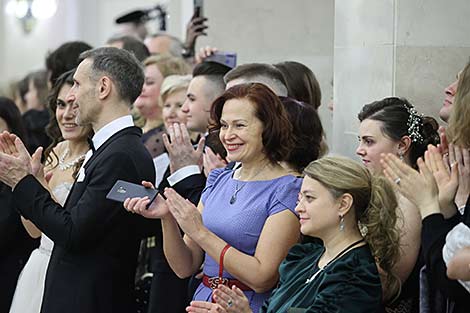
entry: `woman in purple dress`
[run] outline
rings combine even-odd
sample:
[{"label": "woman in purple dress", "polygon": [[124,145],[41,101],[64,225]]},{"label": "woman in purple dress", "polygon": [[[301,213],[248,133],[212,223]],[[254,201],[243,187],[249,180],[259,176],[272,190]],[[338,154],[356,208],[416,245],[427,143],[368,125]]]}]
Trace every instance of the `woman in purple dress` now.
[{"label": "woman in purple dress", "polygon": [[[149,200],[145,198],[128,199],[125,203],[126,210],[138,213],[150,218],[161,218],[162,222],[165,255],[174,272],[181,277],[188,277],[203,267],[204,277],[194,296],[196,300],[211,301],[213,288],[220,284],[240,287],[249,299],[252,311],[257,311],[278,281],[278,267],[290,248],[299,238],[299,225],[294,210],[301,183],[301,179],[282,167],[279,162],[286,160],[293,145],[291,126],[284,108],[278,97],[268,88],[260,83],[233,86],[213,103],[212,109],[213,131],[217,131],[230,159],[241,164],[237,169],[216,169],[210,173],[200,202],[197,208],[170,188],[165,189],[166,201],[160,196],[145,210]],[[182,238],[178,225],[186,233]]]}]

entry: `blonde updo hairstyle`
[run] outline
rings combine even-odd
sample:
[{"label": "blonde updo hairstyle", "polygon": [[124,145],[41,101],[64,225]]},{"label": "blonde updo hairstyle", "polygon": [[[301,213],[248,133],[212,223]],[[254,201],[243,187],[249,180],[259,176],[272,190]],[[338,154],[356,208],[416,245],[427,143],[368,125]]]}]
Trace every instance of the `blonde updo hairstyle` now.
[{"label": "blonde updo hairstyle", "polygon": [[161,86],[160,93],[160,99],[159,103],[162,107],[169,95],[182,90],[187,90],[192,77],[191,75],[171,75],[166,77],[163,82]]},{"label": "blonde updo hairstyle", "polygon": [[171,75],[185,75],[191,73],[191,69],[189,65],[186,61],[181,58],[172,56],[167,54],[163,54],[159,55],[152,55],[145,59],[143,63],[144,67],[152,65],[156,65],[161,74],[165,78]]},{"label": "blonde updo hairstyle", "polygon": [[400,255],[399,240],[400,236],[397,226],[397,200],[394,190],[388,181],[383,176],[375,176],[365,167],[349,159],[342,157],[333,157],[329,156],[311,162],[304,170],[304,174],[317,181],[327,188],[335,199],[346,193],[350,194],[353,199],[352,209],[354,210],[357,223],[361,233],[368,244],[377,263],[383,271],[384,299],[390,299],[399,295],[400,285],[400,280],[392,271]]}]

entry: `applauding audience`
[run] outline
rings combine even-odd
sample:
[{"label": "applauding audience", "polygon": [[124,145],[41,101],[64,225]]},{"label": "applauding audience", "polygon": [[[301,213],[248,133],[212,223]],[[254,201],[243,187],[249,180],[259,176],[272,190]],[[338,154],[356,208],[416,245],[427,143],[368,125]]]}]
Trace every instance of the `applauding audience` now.
[{"label": "applauding audience", "polygon": [[[280,101],[266,86],[254,83],[232,87],[214,102],[212,109],[213,130],[219,130],[221,140],[231,160],[241,162],[241,167],[236,170],[220,169],[212,171],[208,178],[207,185],[197,208],[170,188],[165,190],[166,202],[161,197],[145,211],[149,200],[138,198],[126,200],[125,207],[130,211],[137,212],[145,216],[162,219],[165,255],[176,274],[181,277],[186,277],[196,272],[203,262],[204,279],[193,297],[198,300],[211,301],[213,289],[221,283],[240,287],[249,299],[251,309],[257,311],[268,296],[278,280],[277,268],[289,249],[299,238],[297,218],[293,212],[296,197],[301,181],[279,165],[292,146],[289,121]],[[185,235],[181,238],[179,227],[184,231]]]},{"label": "applauding audience", "polygon": [[[52,118],[48,126],[48,131],[53,143],[45,150],[46,164],[45,170],[48,182],[43,181],[45,187],[49,189],[55,200],[63,206],[75,179],[74,174],[83,161],[88,147],[87,138],[92,132],[90,127],[78,126],[75,122],[77,111],[71,99],[66,97],[73,84],[73,71],[64,74],[57,79],[53,88],[49,104],[50,113]],[[41,246],[32,253],[19,279],[10,311],[11,313],[30,312],[40,312],[47,268],[53,247],[53,242],[32,223],[23,219],[24,226],[30,235],[36,238],[41,235]]]},{"label": "applauding audience", "polygon": [[[385,172],[389,178],[397,183],[399,190],[419,208],[423,220],[422,243],[424,257],[426,264],[430,288],[429,293],[430,297],[424,299],[433,309],[443,309],[450,303],[454,308],[454,312],[467,312],[470,295],[468,291],[468,284],[450,279],[446,276],[447,272],[446,263],[451,265],[450,272],[453,279],[454,272],[459,272],[454,267],[461,263],[461,258],[466,259],[465,249],[470,245],[468,226],[470,226],[470,209],[468,209],[468,192],[467,196],[467,203],[463,211],[463,217],[455,206],[455,197],[459,184],[459,177],[458,173],[460,164],[467,166],[461,160],[452,162],[449,170],[437,147],[430,146],[426,154],[425,161],[419,160],[419,173],[414,171],[399,162],[392,155],[387,155],[384,160]],[[451,143],[462,146],[465,150],[470,147],[468,140],[469,136],[468,118],[469,102],[468,98],[470,87],[470,67],[468,63],[459,79],[458,89],[451,115],[448,135]],[[422,186],[420,193],[412,192],[412,186]],[[465,280],[466,276],[459,273],[454,278],[461,277]],[[449,146],[449,152],[456,150]],[[454,257],[458,258],[451,261]]]},{"label": "applauding audience", "polygon": [[[359,136],[360,141],[356,152],[361,158],[365,166],[377,174],[382,174],[383,169],[380,160],[382,153],[392,153],[405,163],[416,167],[416,160],[423,155],[428,143],[437,144],[439,139],[437,131],[437,123],[431,118],[424,118],[418,114],[412,105],[404,99],[390,97],[364,106],[358,116],[360,121]],[[401,234],[400,242],[401,248],[401,256],[394,269],[396,275],[400,278],[402,285],[400,294],[392,294],[387,290],[385,290],[387,301],[399,296],[398,300],[390,304],[393,308],[407,312],[416,312],[419,304],[419,280],[418,275],[422,265],[419,261],[420,241],[420,216],[414,205],[399,193],[397,193],[400,224]]]},{"label": "applauding audience", "polygon": [[323,245],[316,243],[301,244],[293,247],[279,268],[280,280],[277,287],[259,311],[251,310],[247,305],[249,301],[236,286],[231,289],[221,286],[214,292],[216,303],[193,301],[187,312],[238,312],[288,312],[296,309],[300,312],[383,312],[382,285],[376,263],[381,267],[385,289],[395,292],[399,290],[399,281],[393,272],[393,268],[399,257],[399,234],[396,228],[396,198],[390,186],[384,178],[375,176],[368,170],[351,160],[335,157],[325,157],[309,164],[304,171],[306,175],[303,181],[296,210],[300,218],[300,229],[302,234],[322,238]]},{"label": "applauding audience", "polygon": [[[0,98],[0,248],[1,313],[95,313],[181,313],[185,312],[260,313],[338,312],[351,313],[467,313],[470,300],[470,62],[457,75],[457,80],[446,88],[444,104],[438,114],[447,125],[440,127],[433,117],[420,115],[412,104],[402,97],[387,97],[364,106],[359,113],[359,142],[356,152],[363,165],[343,157],[330,155],[319,111],[322,95],[319,82],[330,80],[297,61],[248,60],[245,51],[200,47],[195,57],[196,38],[207,34],[207,20],[198,1],[187,29],[185,42],[163,31],[145,39],[116,34],[101,48],[93,49],[83,41],[65,42],[46,57],[46,70],[29,73],[18,88],[18,107],[28,109],[21,118],[9,99]],[[164,29],[166,10],[160,5],[126,14],[140,22],[158,17]],[[42,240],[19,275],[35,240],[39,235]],[[246,63],[236,66],[237,56]],[[334,119],[333,123],[353,121]]]}]

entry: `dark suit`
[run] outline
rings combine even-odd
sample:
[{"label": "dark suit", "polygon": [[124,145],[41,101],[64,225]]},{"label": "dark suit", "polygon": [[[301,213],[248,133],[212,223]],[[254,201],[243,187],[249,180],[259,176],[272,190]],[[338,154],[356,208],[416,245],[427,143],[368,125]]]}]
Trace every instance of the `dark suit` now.
[{"label": "dark suit", "polygon": [[27,233],[21,221],[20,216],[17,211],[13,208],[12,199],[12,193],[10,188],[4,184],[0,182],[0,274],[0,313],[8,313],[10,308],[15,289],[19,275],[30,255],[32,250],[38,246],[38,240],[32,239]]},{"label": "dark suit", "polygon": [[142,180],[155,181],[155,172],[151,157],[141,142],[141,130],[135,127],[128,127],[118,132],[108,139],[84,165],[85,176],[82,182],[79,177],[72,188],[63,208],[52,200],[50,195],[31,174],[19,182],[14,190],[14,200],[23,215],[34,222],[55,243],[47,273],[45,291],[41,313],[95,313],[124,313],[135,312],[134,301],[134,279],[139,243],[150,221],[127,212],[120,203],[105,199],[106,195],[117,180],[121,179],[139,184]]},{"label": "dark suit", "polygon": [[[155,237],[156,247],[150,250],[151,270],[154,274],[154,278],[152,283],[150,307],[149,313],[160,313],[157,309],[152,310],[153,307],[157,307],[159,303],[171,303],[168,299],[181,301],[183,287],[187,289],[186,302],[188,303],[192,300],[194,293],[202,280],[196,278],[194,275],[190,278],[184,280],[184,284],[171,270],[163,252],[163,235]],[[190,200],[194,205],[198,205],[202,192],[206,184],[206,176],[202,173],[189,176],[180,181],[172,187],[179,194],[183,197]],[[166,187],[170,187],[167,178],[171,175],[169,165],[164,174],[163,179],[157,189],[163,191]],[[166,299],[158,294],[161,294],[161,290],[165,285],[174,286],[174,296],[168,295]],[[228,169],[233,169],[236,162],[230,162],[227,166]],[[179,307],[173,312],[184,312],[184,307]],[[160,302],[155,301],[155,306],[152,302],[156,297],[161,298]],[[155,273],[161,273],[157,275]],[[175,295],[179,297],[177,299]]]},{"label": "dark suit", "polygon": [[187,199],[191,201],[194,205],[198,205],[202,192],[205,187],[207,177],[206,179],[204,173],[196,174],[187,177],[183,179],[174,185],[170,186],[167,179],[170,176],[169,167],[168,167],[158,188],[163,191],[166,187],[170,187],[174,189],[178,194]]}]

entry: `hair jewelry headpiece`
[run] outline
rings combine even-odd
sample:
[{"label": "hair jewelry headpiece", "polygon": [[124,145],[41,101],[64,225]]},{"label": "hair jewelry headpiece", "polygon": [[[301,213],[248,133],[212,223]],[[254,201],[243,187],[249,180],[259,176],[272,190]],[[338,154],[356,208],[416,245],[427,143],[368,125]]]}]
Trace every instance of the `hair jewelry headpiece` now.
[{"label": "hair jewelry headpiece", "polygon": [[424,140],[422,134],[421,135],[421,130],[423,126],[423,115],[418,113],[417,112],[413,106],[407,104],[403,104],[407,110],[409,114],[408,120],[407,122],[408,130],[408,134],[412,140],[412,142],[423,143]]}]

